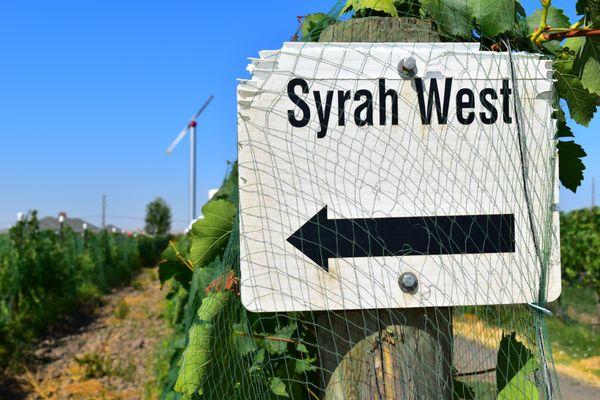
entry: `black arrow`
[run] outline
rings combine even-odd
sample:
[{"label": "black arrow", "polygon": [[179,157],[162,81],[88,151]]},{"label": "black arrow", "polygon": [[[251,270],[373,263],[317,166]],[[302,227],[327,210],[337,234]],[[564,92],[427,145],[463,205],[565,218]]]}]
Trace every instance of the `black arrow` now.
[{"label": "black arrow", "polygon": [[327,219],[327,205],[286,240],[328,272],[328,258],[398,256],[456,254],[493,253],[515,252],[514,214],[446,216],[348,219]]}]

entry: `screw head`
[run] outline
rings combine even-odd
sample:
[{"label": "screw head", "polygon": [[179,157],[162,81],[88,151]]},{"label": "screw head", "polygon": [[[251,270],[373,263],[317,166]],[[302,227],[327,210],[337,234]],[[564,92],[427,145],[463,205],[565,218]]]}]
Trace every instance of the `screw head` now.
[{"label": "screw head", "polygon": [[407,57],[399,61],[398,69],[400,76],[405,79],[411,78],[415,76],[417,72],[417,66],[415,58],[411,57]]},{"label": "screw head", "polygon": [[416,275],[411,272],[406,272],[401,274],[399,278],[399,285],[402,291],[406,293],[413,294],[417,291],[418,287],[418,279]]}]

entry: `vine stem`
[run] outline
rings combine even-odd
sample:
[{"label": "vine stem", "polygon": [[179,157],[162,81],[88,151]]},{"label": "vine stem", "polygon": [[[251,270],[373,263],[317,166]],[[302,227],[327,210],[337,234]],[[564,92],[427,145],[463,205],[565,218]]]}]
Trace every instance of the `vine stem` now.
[{"label": "vine stem", "polygon": [[476,371],[463,373],[457,373],[452,376],[456,377],[464,377],[478,375],[486,374],[491,373],[496,371],[496,368],[491,368],[489,369]]},{"label": "vine stem", "polygon": [[[591,37],[600,36],[600,29],[591,29],[585,28],[583,29],[571,29],[563,31],[554,31],[550,33],[547,33],[542,36],[543,41],[538,40],[538,44],[542,42],[554,40],[561,40],[569,38],[580,37]],[[502,51],[503,47],[501,42],[499,42],[494,44],[489,48],[493,51]],[[511,39],[510,42],[513,43],[518,39]]]},{"label": "vine stem", "polygon": [[256,334],[251,334],[251,335],[244,332],[240,332],[236,331],[235,334],[239,336],[251,337],[255,339],[260,339],[272,341],[277,341],[295,344],[298,344],[299,342],[293,339],[284,338],[273,336],[264,335]]},{"label": "vine stem", "polygon": [[180,254],[180,253],[172,240],[171,242],[170,240],[169,245],[171,247],[172,247],[176,254],[176,257],[187,267],[192,271],[194,271],[194,267],[192,263]]},{"label": "vine stem", "polygon": [[555,32],[544,34],[543,37],[546,40],[561,40],[566,38],[579,37],[583,37],[600,36],[600,29],[575,29],[562,32]]},{"label": "vine stem", "polygon": [[309,393],[315,400],[319,400],[319,397],[309,388],[307,388],[307,389]]},{"label": "vine stem", "polygon": [[551,5],[551,0],[540,0],[542,7],[541,19],[539,27],[532,33],[531,40],[535,43],[539,43],[539,39],[546,29],[548,28],[547,21],[549,9]]}]

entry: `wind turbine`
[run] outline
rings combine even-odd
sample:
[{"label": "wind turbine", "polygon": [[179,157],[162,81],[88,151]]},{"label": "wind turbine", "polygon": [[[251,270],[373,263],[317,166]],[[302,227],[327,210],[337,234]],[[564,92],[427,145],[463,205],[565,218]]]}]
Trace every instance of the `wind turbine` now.
[{"label": "wind turbine", "polygon": [[190,203],[189,206],[190,222],[194,221],[196,217],[196,133],[197,119],[212,100],[212,94],[190,120],[186,127],[183,129],[166,150],[167,154],[171,154],[171,153],[177,145],[186,135],[189,131],[190,137],[190,188],[189,199]]}]

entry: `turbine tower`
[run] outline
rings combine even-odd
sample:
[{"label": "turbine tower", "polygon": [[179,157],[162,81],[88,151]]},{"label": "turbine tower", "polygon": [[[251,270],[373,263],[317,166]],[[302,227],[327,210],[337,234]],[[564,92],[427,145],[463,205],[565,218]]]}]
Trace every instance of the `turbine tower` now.
[{"label": "turbine tower", "polygon": [[171,153],[177,145],[186,135],[189,131],[190,141],[190,177],[189,186],[190,184],[189,193],[189,209],[190,223],[194,221],[196,217],[196,133],[197,119],[212,100],[213,96],[211,95],[190,120],[186,127],[183,129],[166,150],[167,154],[171,154]]}]

